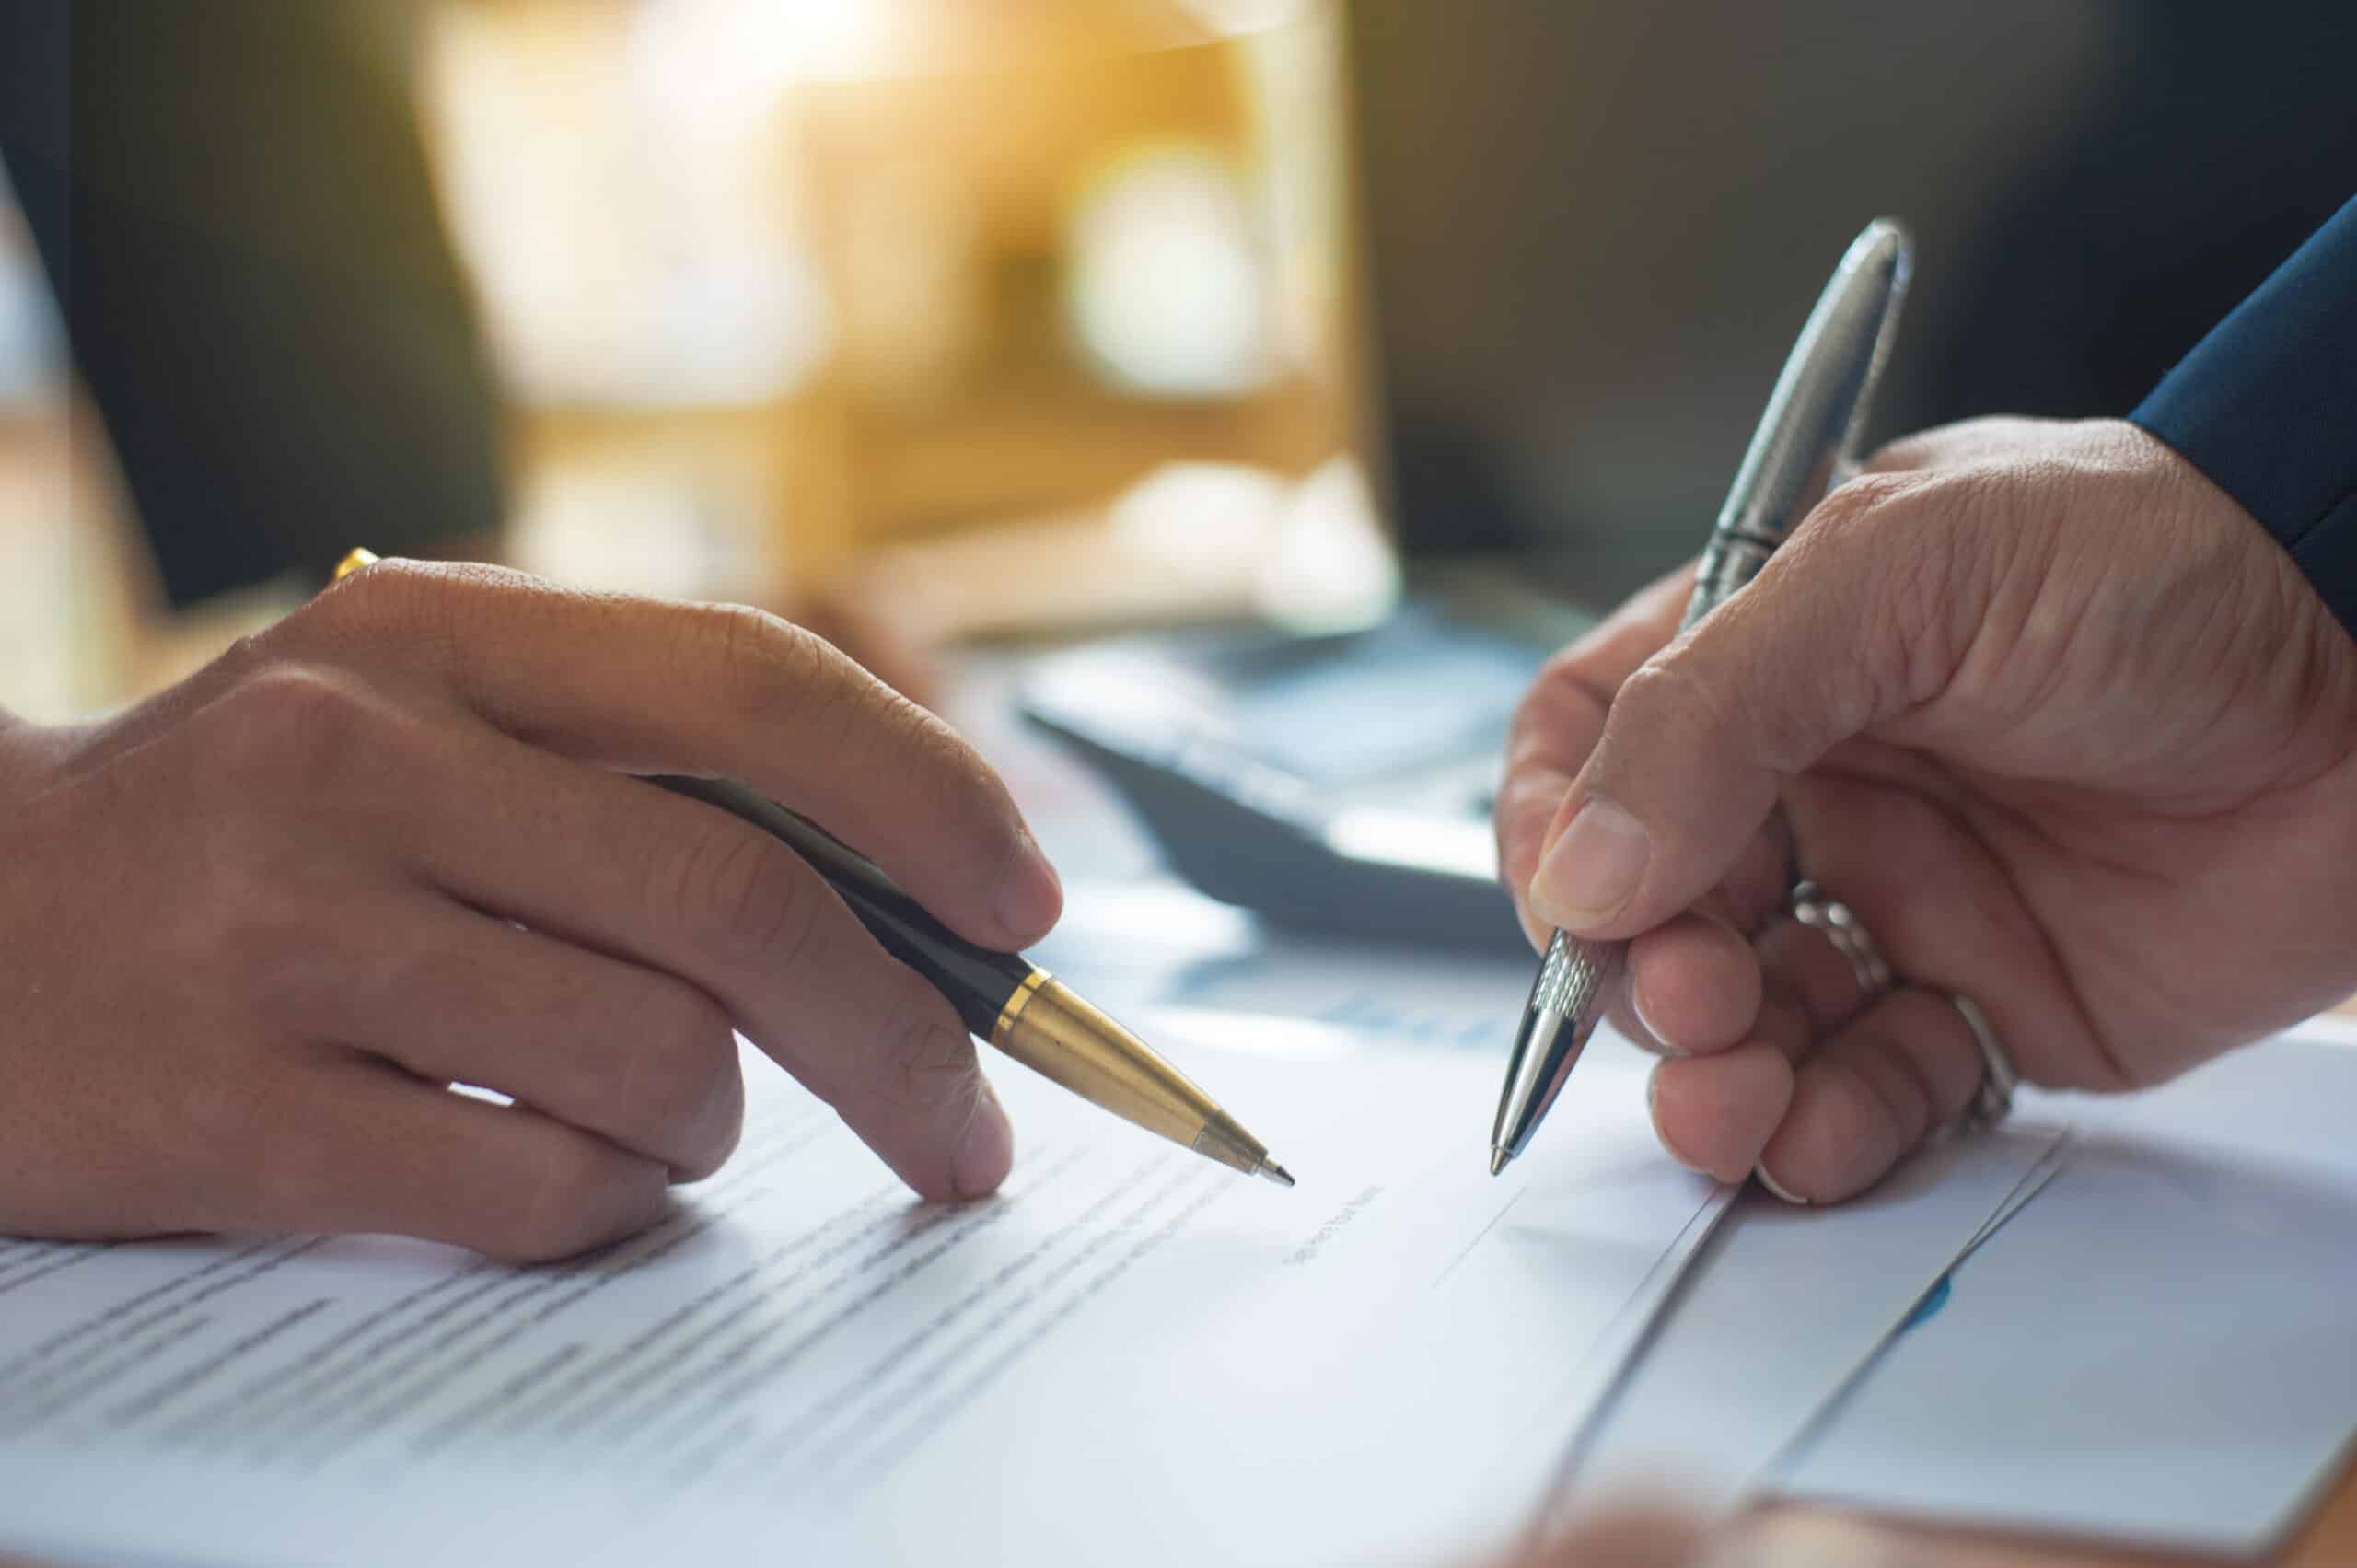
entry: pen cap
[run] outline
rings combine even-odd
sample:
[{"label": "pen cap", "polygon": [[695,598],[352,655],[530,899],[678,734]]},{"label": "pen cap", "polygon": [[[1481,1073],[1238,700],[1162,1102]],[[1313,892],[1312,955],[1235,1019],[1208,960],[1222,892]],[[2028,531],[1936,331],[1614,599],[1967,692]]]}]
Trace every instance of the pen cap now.
[{"label": "pen cap", "polygon": [[1877,218],[1854,239],[1822,292],[1788,357],[1717,521],[1716,537],[1733,537],[1772,552],[1830,489],[1855,470],[1860,457],[1856,450],[1876,383],[1887,356],[1911,271],[1911,242],[1900,224]]}]

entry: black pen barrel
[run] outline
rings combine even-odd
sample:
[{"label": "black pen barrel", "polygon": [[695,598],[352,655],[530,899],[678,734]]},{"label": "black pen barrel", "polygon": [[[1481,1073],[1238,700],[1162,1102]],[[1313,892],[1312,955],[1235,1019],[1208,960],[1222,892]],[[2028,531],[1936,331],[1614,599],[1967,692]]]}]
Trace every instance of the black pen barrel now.
[{"label": "black pen barrel", "polygon": [[811,821],[736,781],[653,774],[648,781],[667,790],[715,807],[782,840],[820,874],[882,946],[948,998],[970,1033],[990,1040],[1005,1006],[1036,970],[1022,956],[991,949],[958,935],[921,905],[871,861]]}]

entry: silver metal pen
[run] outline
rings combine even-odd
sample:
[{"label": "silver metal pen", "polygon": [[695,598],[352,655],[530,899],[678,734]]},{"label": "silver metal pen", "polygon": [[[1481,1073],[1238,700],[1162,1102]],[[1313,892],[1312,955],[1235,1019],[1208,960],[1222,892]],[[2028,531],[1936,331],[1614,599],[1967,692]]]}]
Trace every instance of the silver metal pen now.
[{"label": "silver metal pen", "polygon": [[[1859,439],[1874,388],[1888,353],[1911,268],[1910,244],[1902,227],[1887,219],[1870,223],[1844,254],[1792,349],[1705,548],[1682,625],[1692,626],[1753,578],[1780,544],[1829,491],[1855,470]],[[1543,958],[1514,1042],[1492,1134],[1492,1174],[1497,1174],[1524,1151],[1600,1020],[1625,959],[1625,943],[1582,941],[1557,930]]]}]

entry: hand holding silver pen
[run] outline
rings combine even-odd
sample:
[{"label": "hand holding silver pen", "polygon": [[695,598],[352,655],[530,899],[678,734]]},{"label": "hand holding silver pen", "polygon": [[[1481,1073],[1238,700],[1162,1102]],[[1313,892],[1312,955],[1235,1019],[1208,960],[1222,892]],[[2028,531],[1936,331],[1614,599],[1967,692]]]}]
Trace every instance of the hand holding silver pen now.
[{"label": "hand holding silver pen", "polygon": [[[2003,1114],[2014,1077],[2047,1087],[2116,1091],[2153,1084],[2342,1000],[2357,986],[2357,636],[2349,563],[2286,546],[2282,511],[2261,515],[2140,421],[2168,426],[2169,395],[2285,400],[2268,368],[2201,347],[2187,357],[2135,420],[1980,418],[1910,436],[1875,450],[1729,603],[1680,630],[1701,563],[1643,593],[1548,664],[1515,718],[1496,812],[1502,864],[1535,941],[1562,924],[1627,973],[1542,989],[1512,1104],[1546,1106],[1597,1011],[1660,1056],[1646,1093],[1666,1151],[1689,1167],[1806,1202],[1840,1202],[1870,1187],[1926,1140]],[[2316,456],[2323,487],[2342,483],[2342,448],[2278,446],[2270,460]],[[2314,299],[2260,292],[2245,308],[2277,326]]]},{"label": "hand holding silver pen", "polygon": [[[1854,462],[1856,445],[1874,387],[1889,350],[1910,269],[1909,242],[1898,226],[1884,219],[1868,226],[1848,250],[1808,319],[1783,368],[1698,567],[1683,624],[1692,626],[1752,579],[1780,544]],[[1603,1016],[1622,970],[1621,943],[1577,940],[1558,929],[1549,943],[1513,1045],[1492,1139],[1491,1170],[1496,1174],[1526,1148]],[[1619,808],[1600,802],[1596,813],[1572,821],[1564,833],[1573,849],[1591,853],[1608,874],[1627,834],[1608,814]]]}]

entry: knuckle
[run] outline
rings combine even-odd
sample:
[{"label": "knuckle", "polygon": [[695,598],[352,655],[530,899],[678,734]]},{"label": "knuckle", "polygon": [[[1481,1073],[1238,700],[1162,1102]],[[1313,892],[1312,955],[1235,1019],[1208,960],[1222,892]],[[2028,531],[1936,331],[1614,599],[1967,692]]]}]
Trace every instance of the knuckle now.
[{"label": "knuckle", "polygon": [[716,822],[679,855],[669,903],[679,924],[706,951],[724,963],[741,964],[756,960],[789,970],[799,963],[814,935],[822,912],[821,900],[806,867],[787,850],[767,837],[731,821]]},{"label": "knuckle", "polygon": [[[251,1214],[265,1188],[288,1201],[290,1215],[301,1212],[303,1200],[299,1156],[288,1160],[274,1145],[283,1120],[270,1112],[284,1098],[273,1090],[267,1072],[229,1074],[207,1074],[186,1078],[175,1086],[176,1115],[170,1123],[181,1135],[168,1163],[203,1208],[225,1214]],[[288,1124],[300,1129],[309,1119],[299,1117]]]},{"label": "knuckle", "polygon": [[1500,854],[1501,871],[1511,889],[1523,889],[1535,871],[1545,832],[1562,803],[1568,786],[1559,775],[1543,781],[1526,775],[1510,775],[1499,790],[1492,808],[1493,836]]},{"label": "knuckle", "polygon": [[1843,1137],[1840,1145],[1861,1154],[1861,1162],[1875,1174],[1899,1153],[1913,1146],[1929,1128],[1932,1109],[1928,1091],[1894,1051],[1871,1050],[1832,1055],[1827,1063],[1829,1081],[1835,1091],[1832,1101],[1841,1108]]},{"label": "knuckle", "polygon": [[882,1097],[905,1106],[931,1109],[955,1104],[975,1093],[978,1076],[975,1054],[970,1038],[946,1008],[927,1005],[918,1008],[907,1017],[895,1036],[892,1048],[882,1055],[877,1090]]},{"label": "knuckle", "polygon": [[690,678],[716,692],[726,712],[746,723],[772,723],[784,718],[803,726],[830,701],[830,650],[821,639],[769,612],[739,603],[697,606],[688,613]]},{"label": "knuckle", "polygon": [[1616,767],[1627,767],[1631,755],[1647,759],[1637,766],[1660,766],[1667,759],[1721,758],[1763,771],[1746,789],[1772,789],[1772,778],[1787,777],[1816,762],[1831,737],[1848,733],[1857,721],[1842,681],[1833,674],[1799,689],[1778,689],[1771,701],[1759,701],[1757,674],[1718,653],[1709,656],[1688,652],[1688,644],[1643,667],[1626,681],[1610,714],[1609,729],[1616,740]]},{"label": "knuckle", "polygon": [[308,610],[308,605],[268,627],[238,635],[215,659],[212,667],[216,671],[238,679],[268,668],[279,656],[291,628],[296,626]]},{"label": "knuckle", "polygon": [[1794,545],[1814,533],[1821,541],[1831,536],[1851,537],[1863,530],[1886,527],[1897,511],[1897,504],[1920,482],[1912,474],[1902,471],[1869,471],[1859,474],[1827,494],[1814,507],[1794,537]]},{"label": "knuckle", "polygon": [[302,1029],[332,1016],[334,996],[354,981],[350,954],[323,921],[319,888],[303,883],[301,870],[282,865],[242,863],[215,869],[207,894],[185,906],[167,926],[169,947],[213,973],[248,1001],[255,1015],[280,1027]]},{"label": "knuckle", "polygon": [[619,1205],[618,1190],[631,1179],[620,1156],[583,1133],[563,1133],[545,1140],[538,1157],[517,1181],[505,1220],[486,1249],[515,1261],[538,1262],[568,1257],[609,1237]]},{"label": "knuckle", "polygon": [[1517,703],[1508,726],[1506,753],[1510,769],[1545,763],[1557,768],[1577,766],[1592,745],[1613,693],[1598,691],[1587,677],[1578,648],[1552,655]]},{"label": "knuckle", "polygon": [[1922,505],[1925,493],[1938,489],[1942,482],[1913,471],[1861,474],[1825,496],[1767,569],[1782,575],[1802,573],[1829,590],[1850,590],[1828,595],[1828,613],[1847,615],[1875,610],[1875,591],[1895,570],[1909,571],[1939,540],[1930,525],[1942,508]]},{"label": "knuckle", "polygon": [[351,1182],[349,1154],[319,1110],[317,1083],[296,1059],[283,1058],[238,1074],[209,1075],[177,1086],[178,1122],[187,1144],[173,1162],[184,1196],[214,1223],[238,1228],[316,1229],[344,1207],[337,1200]]},{"label": "knuckle", "polygon": [[1861,466],[1862,476],[1908,471],[1924,466],[1936,456],[1947,431],[1916,431],[1894,438],[1883,444],[1867,456]]},{"label": "knuckle", "polygon": [[880,734],[900,737],[909,755],[900,761],[919,777],[929,780],[930,818],[1002,857],[1016,854],[1017,810],[995,771],[947,726],[896,695],[897,721]]},{"label": "knuckle", "polygon": [[528,579],[511,569],[476,563],[430,562],[399,558],[384,559],[328,587],[296,612],[296,625],[308,621],[362,629],[413,633],[444,618],[454,597],[480,586],[507,586]]},{"label": "knuckle", "polygon": [[511,568],[474,563],[428,562],[396,558],[382,560],[328,587],[267,633],[331,651],[389,638],[398,639],[404,669],[439,671],[446,678],[465,675],[470,658],[468,647],[489,625],[508,623],[530,600],[574,597],[569,592]]},{"label": "knuckle", "polygon": [[663,983],[650,988],[637,1009],[637,1021],[621,1047],[626,1065],[619,1077],[620,1097],[632,1120],[656,1131],[665,1150],[691,1155],[706,1154],[726,1135],[741,1094],[732,1026],[715,1004],[685,987]]},{"label": "knuckle", "polygon": [[1887,530],[1868,571],[1859,634],[1864,646],[1885,651],[1875,666],[1883,677],[1876,701],[1886,711],[1927,702],[1944,691],[1986,617],[1988,584],[2012,549],[2009,498],[1987,475],[1962,472],[1922,477],[1909,486],[1904,531]]},{"label": "knuckle", "polygon": [[1647,737],[1653,745],[1687,747],[1726,727],[1730,703],[1716,683],[1685,659],[1667,657],[1649,661],[1631,674],[1617,692],[1608,722],[1609,727],[1623,734]]},{"label": "knuckle", "polygon": [[931,764],[934,754],[911,751],[911,738],[928,738],[936,748],[951,732],[922,709],[877,681],[817,633],[752,606],[723,604],[696,607],[691,623],[698,629],[690,660],[700,680],[716,669],[713,684],[725,712],[749,727],[790,727],[806,755],[833,762],[865,768]]},{"label": "knuckle", "polygon": [[741,1071],[732,1047],[727,1062],[716,1078],[717,1094],[684,1158],[672,1162],[678,1180],[699,1180],[718,1171],[737,1150],[744,1128],[745,1093]]},{"label": "knuckle", "polygon": [[805,729],[818,753],[858,763],[870,762],[875,746],[888,746],[907,728],[900,709],[914,707],[867,677],[820,637],[797,629],[800,649],[796,679]]},{"label": "knuckle", "polygon": [[300,793],[335,786],[369,764],[379,723],[372,703],[355,684],[331,674],[301,665],[274,664],[241,680],[208,709],[207,743],[199,749],[199,786],[236,795]]},{"label": "knuckle", "polygon": [[1791,556],[1811,565],[1832,558],[1857,561],[1864,569],[1854,574],[1886,595],[1927,572],[1946,565],[1957,536],[1958,492],[1973,483],[1969,474],[1951,470],[1866,473],[1832,491],[1818,505],[1792,543]]},{"label": "knuckle", "polygon": [[1563,649],[1550,656],[1541,666],[1514,707],[1508,728],[1510,748],[1533,732],[1551,727],[1566,703],[1566,686],[1575,679],[1574,650]]},{"label": "knuckle", "polygon": [[388,969],[387,1002],[401,997],[431,998],[440,1016],[470,1019],[507,1018],[525,1023],[536,1022],[547,1006],[540,987],[524,985],[516,975],[503,971],[490,958],[459,944],[424,946]]}]

